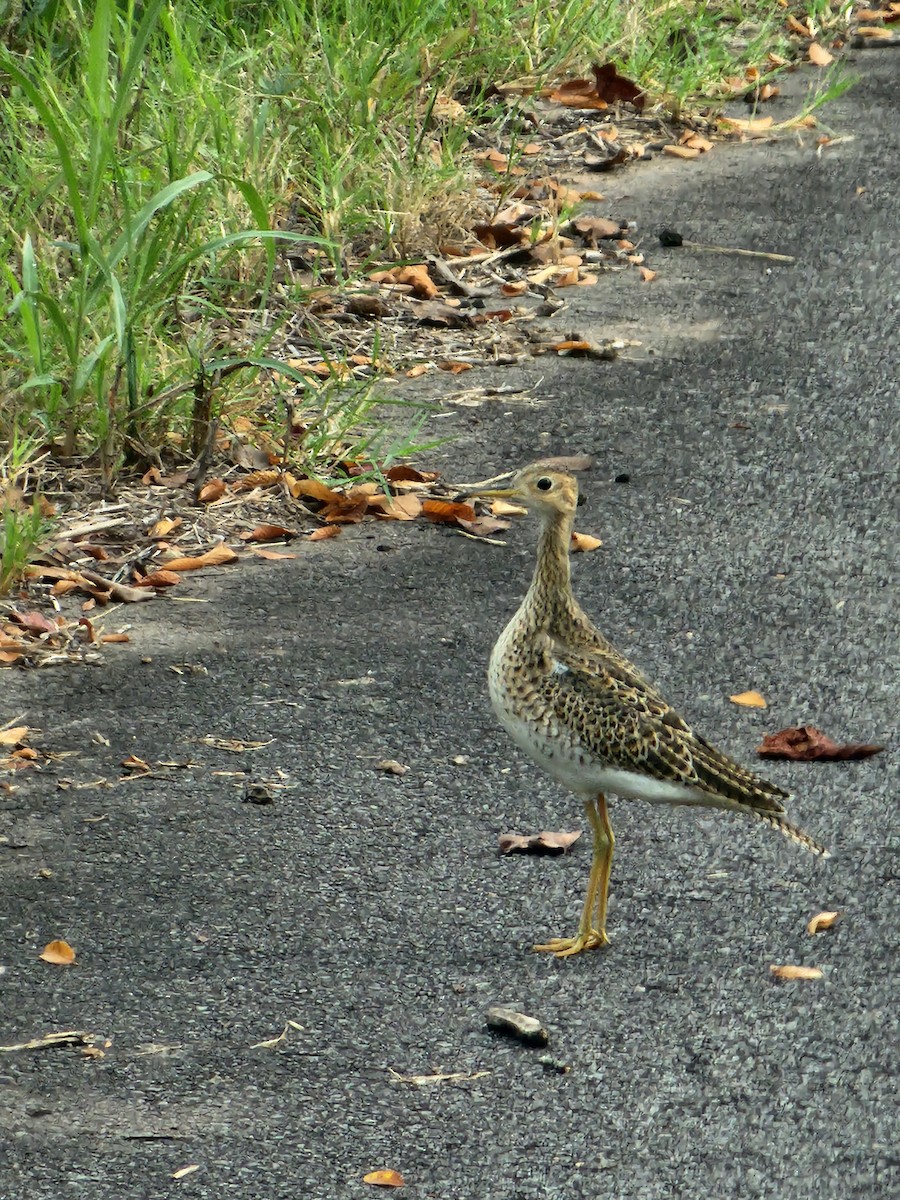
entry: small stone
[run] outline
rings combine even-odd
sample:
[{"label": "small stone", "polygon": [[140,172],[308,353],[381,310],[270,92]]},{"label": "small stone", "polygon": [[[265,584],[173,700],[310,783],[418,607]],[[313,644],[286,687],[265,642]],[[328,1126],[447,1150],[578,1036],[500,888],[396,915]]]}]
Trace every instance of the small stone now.
[{"label": "small stone", "polygon": [[515,1038],[529,1045],[544,1046],[549,1043],[549,1034],[537,1019],[507,1007],[501,1006],[493,1006],[487,1011],[486,1020],[488,1027],[498,1033]]}]

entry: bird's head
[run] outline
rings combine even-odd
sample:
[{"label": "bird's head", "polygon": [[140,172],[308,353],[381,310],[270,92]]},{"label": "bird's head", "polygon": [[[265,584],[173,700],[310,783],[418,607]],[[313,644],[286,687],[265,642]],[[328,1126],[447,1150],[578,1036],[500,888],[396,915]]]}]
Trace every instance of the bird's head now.
[{"label": "bird's head", "polygon": [[546,519],[555,515],[572,516],[579,502],[578,486],[575,477],[566,470],[538,462],[523,468],[507,477],[508,482],[499,486],[493,486],[495,481],[467,488],[464,494],[473,497],[500,498],[523,505],[540,517]]}]

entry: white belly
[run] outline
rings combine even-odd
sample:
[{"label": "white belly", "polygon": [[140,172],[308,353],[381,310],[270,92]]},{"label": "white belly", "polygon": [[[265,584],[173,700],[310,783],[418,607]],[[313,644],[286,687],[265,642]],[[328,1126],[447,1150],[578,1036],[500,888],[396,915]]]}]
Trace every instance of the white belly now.
[{"label": "white belly", "polygon": [[570,791],[585,796],[610,792],[624,798],[640,799],[654,803],[721,807],[722,800],[696,787],[661,780],[603,762],[594,753],[573,743],[571,730],[560,728],[551,717],[538,725],[531,724],[516,715],[517,704],[503,682],[505,673],[502,662],[504,635],[492,655],[489,670],[489,689],[493,706],[499,720],[514,742],[549,774]]}]

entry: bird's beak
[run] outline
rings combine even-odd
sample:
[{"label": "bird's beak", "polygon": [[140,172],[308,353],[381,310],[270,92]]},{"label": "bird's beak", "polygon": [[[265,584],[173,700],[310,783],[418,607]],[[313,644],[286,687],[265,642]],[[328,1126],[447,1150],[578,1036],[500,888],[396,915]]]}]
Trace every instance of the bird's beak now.
[{"label": "bird's beak", "polygon": [[458,489],[455,495],[455,499],[460,500],[471,498],[486,498],[490,499],[515,497],[519,495],[517,487],[510,486],[516,472],[509,472],[502,475],[496,476],[476,484],[466,485]]}]

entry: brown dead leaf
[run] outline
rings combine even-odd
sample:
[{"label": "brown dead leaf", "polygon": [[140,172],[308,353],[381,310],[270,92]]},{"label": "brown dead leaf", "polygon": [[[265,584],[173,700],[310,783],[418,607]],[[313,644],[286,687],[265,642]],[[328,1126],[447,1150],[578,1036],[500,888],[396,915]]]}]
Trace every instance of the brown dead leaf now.
[{"label": "brown dead leaf", "polygon": [[732,129],[738,132],[752,133],[761,133],[770,130],[775,120],[770,116],[750,119],[725,117],[719,118],[719,125]]},{"label": "brown dead leaf", "polygon": [[394,284],[410,287],[413,295],[425,299],[431,299],[438,295],[439,290],[430,277],[427,264],[414,264],[371,273],[369,277],[372,281],[390,285]]},{"label": "brown dead leaf", "polygon": [[385,1187],[400,1187],[404,1186],[404,1179],[400,1173],[392,1169],[380,1169],[367,1173],[363,1178],[363,1182],[371,1185]]},{"label": "brown dead leaf", "polygon": [[397,464],[384,472],[385,478],[392,483],[405,482],[428,483],[438,478],[439,472],[423,472],[405,464]]},{"label": "brown dead leaf", "polygon": [[605,110],[608,106],[607,101],[598,96],[595,81],[580,78],[567,81],[558,87],[546,93],[548,99],[568,107],[583,109]]},{"label": "brown dead leaf", "polygon": [[586,239],[598,240],[608,238],[620,238],[622,231],[622,224],[607,218],[584,216],[580,216],[572,221],[572,227]]},{"label": "brown dead leaf", "polygon": [[529,237],[529,231],[525,226],[508,222],[497,221],[489,224],[477,224],[473,226],[473,230],[479,241],[490,249],[503,249],[526,242]]},{"label": "brown dead leaf", "polygon": [[182,522],[182,518],[178,517],[176,518],[162,518],[155,523],[148,532],[148,536],[153,539],[159,539],[164,538],[181,526]]},{"label": "brown dead leaf", "polygon": [[504,532],[509,529],[510,522],[487,516],[481,516],[472,521],[461,519],[457,520],[460,527],[475,537],[489,538],[500,532]]},{"label": "brown dead leaf", "polygon": [[442,370],[454,375],[460,374],[474,368],[473,364],[461,361],[445,360],[437,363],[438,369]]},{"label": "brown dead leaf", "polygon": [[643,110],[646,100],[646,93],[633,82],[619,74],[614,64],[610,62],[601,66],[594,64],[591,68],[595,81],[596,94],[607,103],[624,102],[632,104],[639,112]]},{"label": "brown dead leaf", "polygon": [[312,542],[329,539],[338,536],[341,531],[341,525],[333,524],[324,526],[315,530],[309,534],[307,540]]},{"label": "brown dead leaf", "polygon": [[375,769],[389,774],[401,777],[408,773],[409,767],[393,759],[384,759],[375,762]]},{"label": "brown dead leaf", "polygon": [[786,759],[800,761],[829,761],[862,759],[882,751],[884,746],[860,743],[837,743],[814,726],[787,727],[775,734],[767,735],[756,751],[760,757],[772,759]]},{"label": "brown dead leaf", "polygon": [[599,549],[602,545],[602,541],[594,536],[573,531],[571,537],[571,552],[578,553],[591,552]]},{"label": "brown dead leaf", "polygon": [[270,524],[263,524],[250,531],[243,532],[238,536],[247,543],[262,543],[280,540],[291,540],[297,536],[297,532],[278,525]]},{"label": "brown dead leaf", "polygon": [[237,560],[238,556],[234,551],[223,543],[219,543],[204,554],[194,557],[180,557],[166,562],[165,566],[168,571],[181,572],[231,563]]},{"label": "brown dead leaf", "polygon": [[405,372],[406,377],[411,378],[416,378],[420,377],[429,371],[431,368],[429,364],[419,363],[414,366]]},{"label": "brown dead leaf", "polygon": [[57,939],[47,944],[39,956],[42,960],[55,965],[71,965],[75,960],[75,951],[65,940]]},{"label": "brown dead leaf", "polygon": [[206,483],[200,491],[197,498],[202,503],[207,504],[212,503],[220,499],[227,492],[227,485],[223,480],[216,478]]},{"label": "brown dead leaf", "polygon": [[832,928],[841,915],[839,911],[824,911],[817,914],[811,918],[807,926],[807,932],[811,937],[818,933],[818,932]]},{"label": "brown dead leaf", "polygon": [[786,980],[815,980],[823,978],[823,972],[820,968],[791,965],[773,965],[769,968],[772,975],[779,979]]},{"label": "brown dead leaf", "polygon": [[[894,36],[892,29],[881,26],[877,27],[869,26],[858,26],[855,32],[856,36],[860,38],[873,39],[885,39],[892,40]],[[895,17],[892,19],[896,20],[899,18]]]},{"label": "brown dead leaf", "polygon": [[122,644],[130,642],[129,634],[123,633],[111,633],[109,634],[104,634],[99,637],[99,642],[106,644]]},{"label": "brown dead leaf", "polygon": [[663,146],[663,152],[670,156],[682,159],[695,159],[699,157],[701,152],[699,148],[695,148],[687,145],[673,144],[668,144]]},{"label": "brown dead leaf", "polygon": [[550,344],[547,348],[548,349],[562,355],[583,353],[588,354],[592,352],[593,346],[591,342],[584,340],[577,340],[573,339]]},{"label": "brown dead leaf", "polygon": [[642,281],[647,282],[652,282],[657,276],[657,272],[645,266],[640,266],[639,271]]},{"label": "brown dead leaf", "polygon": [[412,520],[419,516],[422,510],[422,502],[419,496],[412,492],[407,494],[389,496],[383,495],[372,497],[367,504],[376,517],[403,521]]},{"label": "brown dead leaf", "polygon": [[475,521],[476,515],[473,506],[462,502],[427,499],[423,502],[422,513],[429,520],[436,523],[455,524],[460,520]]},{"label": "brown dead leaf", "polygon": [[128,755],[120,764],[125,770],[134,774],[145,774],[151,771],[150,764],[135,755]]},{"label": "brown dead leaf", "polygon": [[159,569],[134,581],[136,587],[149,589],[171,587],[177,585],[180,581],[180,577],[175,571]]},{"label": "brown dead leaf", "polygon": [[294,499],[306,497],[327,503],[334,502],[340,494],[318,480],[307,478],[296,480],[291,477],[286,477],[289,492]]},{"label": "brown dead leaf", "polygon": [[19,612],[14,610],[9,614],[11,620],[17,625],[31,633],[39,635],[46,634],[55,634],[59,632],[59,628],[56,623],[38,611]]},{"label": "brown dead leaf", "polygon": [[[279,561],[295,559],[298,555],[291,553],[283,553],[259,547],[251,547],[250,552],[257,557],[272,561]],[[338,528],[332,526],[331,528]]]},{"label": "brown dead leaf", "polygon": [[499,517],[526,515],[528,510],[523,506],[514,504],[502,499],[495,499],[490,506],[490,510],[493,515]]},{"label": "brown dead leaf", "polygon": [[812,31],[807,23],[800,20],[792,14],[789,14],[787,18],[787,25],[789,30],[801,37],[812,37]]},{"label": "brown dead leaf", "polygon": [[529,289],[529,284],[525,279],[520,281],[510,282],[502,284],[500,289],[502,294],[508,296],[517,296],[525,294]]},{"label": "brown dead leaf", "polygon": [[812,64],[821,67],[829,66],[834,60],[833,56],[826,49],[816,42],[812,42],[808,48],[808,59]]},{"label": "brown dead leaf", "polygon": [[556,856],[566,853],[581,836],[581,831],[561,832],[543,831],[537,834],[525,835],[510,833],[499,835],[499,849],[502,854],[525,853]]},{"label": "brown dead leaf", "polygon": [[714,143],[710,140],[702,135],[694,131],[686,131],[680,139],[680,143],[687,147],[696,149],[703,153],[710,151],[713,147]]},{"label": "brown dead leaf", "polygon": [[729,700],[733,703],[740,706],[764,709],[768,706],[765,698],[757,691],[751,690],[729,696]]},{"label": "brown dead leaf", "polygon": [[26,738],[29,732],[29,727],[26,725],[23,725],[0,730],[0,746],[15,746]]}]

